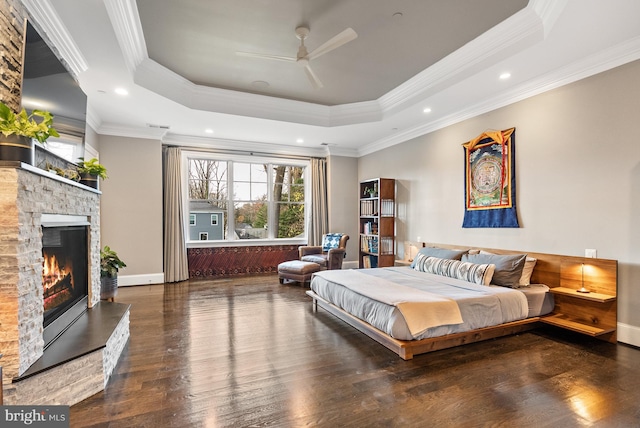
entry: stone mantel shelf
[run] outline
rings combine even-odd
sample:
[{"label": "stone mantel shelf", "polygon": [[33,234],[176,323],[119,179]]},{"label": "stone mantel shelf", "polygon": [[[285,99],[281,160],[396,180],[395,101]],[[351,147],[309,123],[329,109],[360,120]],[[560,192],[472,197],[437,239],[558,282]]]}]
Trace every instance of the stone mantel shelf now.
[{"label": "stone mantel shelf", "polygon": [[102,193],[101,191],[84,185],[80,183],[63,177],[56,174],[28,164],[22,162],[14,161],[0,161],[0,168],[4,168],[23,169],[35,174],[73,186],[98,194]]}]

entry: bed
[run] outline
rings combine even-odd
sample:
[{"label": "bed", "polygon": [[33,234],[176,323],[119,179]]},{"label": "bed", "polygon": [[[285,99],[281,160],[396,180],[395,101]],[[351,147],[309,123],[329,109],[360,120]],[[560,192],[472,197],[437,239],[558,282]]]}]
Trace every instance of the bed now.
[{"label": "bed", "polygon": [[[581,258],[536,253],[532,254],[499,250],[445,248],[439,244],[422,250],[411,266],[318,272],[313,277],[307,294],[312,297],[315,311],[319,306],[395,352],[405,360],[411,359],[414,355],[516,333],[535,328],[543,317],[551,316],[554,308],[554,294],[549,292],[551,288],[576,279],[566,273],[568,264],[573,267]],[[442,320],[432,314],[444,314]],[[529,272],[525,272],[525,263]]]}]

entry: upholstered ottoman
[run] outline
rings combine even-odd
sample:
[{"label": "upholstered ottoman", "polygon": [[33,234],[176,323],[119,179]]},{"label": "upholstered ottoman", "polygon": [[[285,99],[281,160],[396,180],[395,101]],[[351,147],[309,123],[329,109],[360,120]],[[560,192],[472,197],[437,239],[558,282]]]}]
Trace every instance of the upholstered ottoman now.
[{"label": "upholstered ottoman", "polygon": [[304,282],[309,282],[313,273],[320,271],[321,267],[318,263],[295,260],[281,263],[278,266],[278,275],[280,284],[284,284],[284,279],[300,282],[304,286]]}]

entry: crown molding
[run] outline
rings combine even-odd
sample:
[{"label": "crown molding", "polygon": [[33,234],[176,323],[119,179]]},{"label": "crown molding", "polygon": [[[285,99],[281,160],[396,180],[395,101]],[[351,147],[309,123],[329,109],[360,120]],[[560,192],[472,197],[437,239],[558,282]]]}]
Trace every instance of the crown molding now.
[{"label": "crown molding", "polygon": [[139,85],[189,108],[206,111],[273,120],[327,127],[348,125],[382,120],[382,114],[378,102],[374,101],[334,106],[327,106],[305,102],[204,86],[195,84],[178,74],[146,57],[137,67],[134,76],[134,82]]},{"label": "crown molding", "polygon": [[574,62],[559,69],[517,86],[512,89],[490,99],[470,106],[453,114],[404,131],[389,137],[378,140],[359,149],[358,156],[363,156],[410,140],[471,118],[540,94],[631,62],[640,59],[640,37],[635,37],[610,48]]},{"label": "crown molding", "polygon": [[88,69],[88,65],[84,57],[71,37],[66,27],[60,19],[49,0],[22,0],[22,2],[37,27],[42,30],[50,42],[49,46],[54,46],[56,51],[63,60],[68,65],[76,79],[84,72]]},{"label": "crown molding", "polygon": [[[421,99],[436,92],[445,86],[454,84],[469,76],[495,55],[507,55],[517,52],[543,39],[543,22],[537,12],[542,11],[548,16],[555,16],[550,12],[558,9],[551,0],[532,0],[527,7],[411,79],[376,100],[342,105],[330,106],[243,92],[197,85],[152,60],[148,56],[135,0],[105,0],[111,21],[126,62],[136,84],[192,109],[326,127],[331,127],[376,122]],[[556,2],[564,7],[565,0]]]},{"label": "crown molding", "polygon": [[155,128],[128,127],[111,124],[106,124],[102,123],[99,127],[94,129],[98,134],[103,135],[123,137],[138,138],[145,139],[162,140],[168,131],[167,129]]},{"label": "crown molding", "polygon": [[273,144],[247,141],[226,139],[199,137],[174,134],[167,134],[162,140],[164,144],[193,148],[200,148],[210,150],[214,149],[223,150],[249,152],[264,155],[300,156],[317,157],[324,157],[328,154],[325,148],[317,148],[279,144]]},{"label": "crown molding", "polygon": [[129,72],[133,74],[139,64],[148,57],[147,49],[135,0],[104,0],[105,7],[113,27],[117,39],[125,60]]},{"label": "crown molding", "polygon": [[503,56],[520,51],[542,40],[543,36],[541,18],[528,6],[500,23],[399,86],[378,99],[385,114],[390,114],[426,98],[446,86],[450,86],[461,81],[478,70],[479,66],[492,60],[497,55]]},{"label": "crown molding", "polygon": [[87,106],[86,117],[86,121],[87,125],[91,127],[96,133],[99,128],[100,128],[102,121],[96,111],[89,105]]},{"label": "crown molding", "polygon": [[353,157],[359,157],[359,155],[358,150],[349,148],[345,148],[336,146],[327,146],[327,147],[326,151],[328,155],[334,156]]},{"label": "crown molding", "polygon": [[568,3],[568,0],[530,0],[526,8],[532,10],[541,18],[543,25],[545,38],[551,30],[562,12]]}]

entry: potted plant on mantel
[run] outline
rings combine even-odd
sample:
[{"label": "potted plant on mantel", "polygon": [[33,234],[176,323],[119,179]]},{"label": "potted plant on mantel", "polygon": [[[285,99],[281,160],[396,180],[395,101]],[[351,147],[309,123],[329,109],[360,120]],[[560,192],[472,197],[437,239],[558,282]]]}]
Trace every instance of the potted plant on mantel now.
[{"label": "potted plant on mantel", "polygon": [[108,246],[106,246],[100,251],[101,261],[101,300],[106,300],[113,301],[117,293],[118,284],[117,281],[118,272],[120,268],[126,267],[126,265],[119,257],[115,251]]},{"label": "potted plant on mantel", "polygon": [[80,162],[78,162],[78,172],[80,175],[80,183],[96,189],[98,189],[99,178],[106,179],[107,177],[107,172],[106,168],[102,165],[98,163],[98,159],[94,158],[85,161],[84,158],[79,158]]},{"label": "potted plant on mantel", "polygon": [[25,162],[32,165],[34,149],[33,139],[43,143],[51,136],[60,137],[53,125],[53,116],[50,112],[34,109],[29,115],[24,108],[17,115],[4,103],[0,102],[0,147],[0,160]]}]

